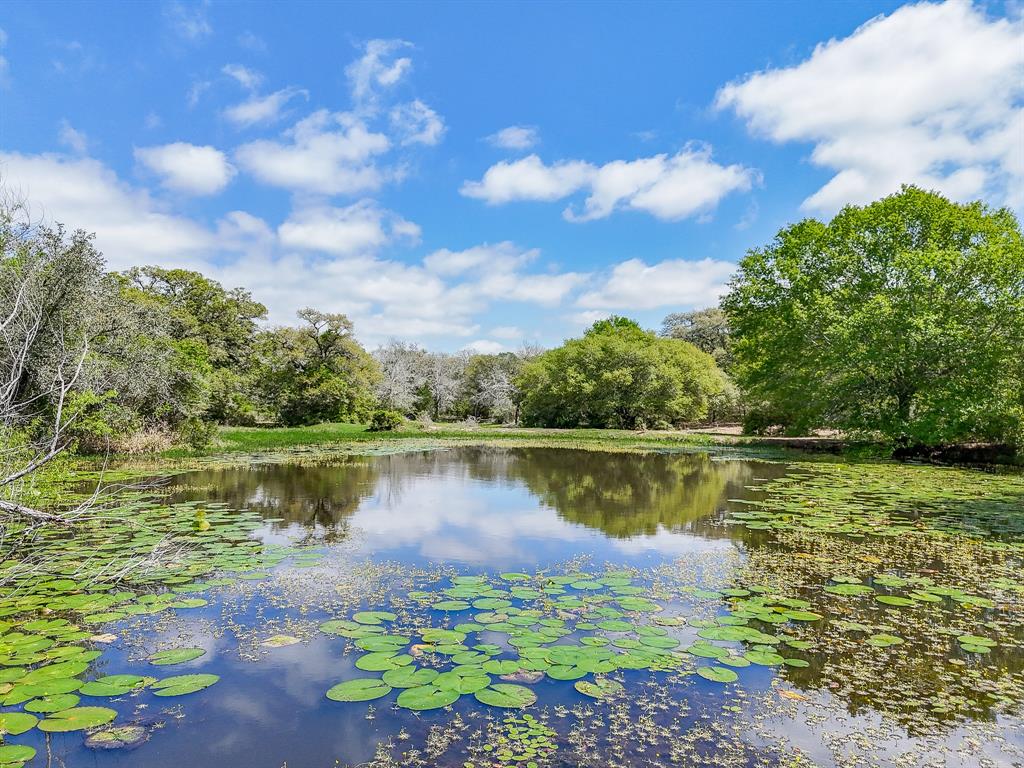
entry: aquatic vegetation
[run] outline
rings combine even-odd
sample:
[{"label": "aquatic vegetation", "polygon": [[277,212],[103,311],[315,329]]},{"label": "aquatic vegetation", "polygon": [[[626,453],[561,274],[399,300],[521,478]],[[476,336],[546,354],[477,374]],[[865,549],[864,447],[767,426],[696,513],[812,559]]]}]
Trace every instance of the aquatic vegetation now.
[{"label": "aquatic vegetation", "polygon": [[[510,715],[505,717],[495,729],[488,742],[481,747],[487,761],[494,760],[496,765],[520,765],[535,766],[551,757],[557,749],[557,732],[540,722],[531,715],[525,714],[521,717]],[[476,762],[467,762],[464,768],[476,768]]]},{"label": "aquatic vegetation", "polygon": [[[953,725],[982,729],[1004,717],[1018,724],[1024,699],[1024,588],[1016,506],[1024,485],[1017,476],[884,464],[747,464],[712,477],[706,493],[687,495],[686,485],[716,474],[715,462],[660,457],[646,476],[643,455],[612,462],[604,478],[596,457],[577,488],[560,488],[572,465],[560,455],[560,472],[520,464],[545,461],[545,452],[465,450],[462,454],[402,454],[332,463],[330,472],[311,455],[274,478],[273,465],[264,465],[247,481],[234,469],[221,491],[216,471],[181,477],[171,498],[126,494],[119,514],[85,527],[81,540],[58,534],[41,536],[26,563],[0,563],[11,585],[0,597],[0,731],[6,748],[38,749],[42,733],[69,731],[93,750],[124,748],[162,737],[144,711],[175,705],[173,719],[188,719],[197,698],[235,695],[240,681],[221,660],[237,654],[235,663],[327,657],[343,672],[320,670],[311,680],[326,712],[346,723],[367,718],[390,737],[373,766],[544,765],[555,756],[572,765],[630,765],[655,754],[682,764],[702,765],[709,745],[738,766],[765,757],[745,733],[772,744],[771,717],[823,718],[839,709],[881,715],[886,726],[933,738]],[[360,552],[360,532],[349,517],[395,461],[419,476],[471,456],[474,482],[515,482],[551,503],[550,516],[629,551],[635,537],[687,537],[712,543],[698,553],[624,554],[612,563],[593,557],[496,562],[493,567],[416,564]],[[303,500],[330,498],[330,514],[312,517],[305,502],[246,508],[245,497],[268,489]],[[458,544],[459,530],[445,529],[442,544]],[[634,504],[657,513],[629,520]],[[330,485],[337,472],[351,473],[351,482]],[[271,673],[254,669],[252,677],[269,685]],[[283,543],[261,543],[269,530]],[[143,558],[147,568],[122,570]]]},{"label": "aquatic vegetation", "polygon": [[[395,687],[402,689],[395,700],[398,707],[419,710],[447,707],[465,696],[492,707],[523,708],[535,703],[537,696],[527,685],[493,682],[492,675],[513,678],[521,672],[537,673],[531,684],[545,677],[558,681],[575,681],[575,690],[594,699],[610,699],[624,690],[622,684],[603,676],[618,670],[668,671],[689,668],[694,658],[724,660],[736,668],[753,664],[772,666],[802,659],[787,659],[777,651],[785,640],[798,644],[797,638],[778,633],[779,625],[818,621],[822,617],[807,610],[808,602],[762,595],[735,599],[732,612],[701,630],[702,641],[686,648],[662,626],[648,622],[649,616],[665,611],[665,604],[636,592],[656,594],[655,590],[628,572],[612,571],[601,573],[503,573],[497,581],[484,574],[455,576],[431,589],[411,593],[420,614],[403,618],[401,627],[388,626],[388,632],[351,638],[363,653],[355,662],[356,669],[384,674],[379,678],[360,678],[339,683],[327,691],[328,698],[339,701],[361,701],[385,697]],[[363,622],[392,624],[400,618],[391,611],[356,612],[351,623],[342,618],[320,625],[329,634],[350,633]],[[696,673],[706,680],[725,683],[740,679],[736,671],[720,666],[697,666]],[[453,629],[430,626],[420,629],[433,615],[477,611]],[[740,656],[708,641],[751,644],[751,648]],[[463,598],[458,609],[431,601],[434,593]],[[700,599],[720,601],[722,593],[688,587]],[[749,620],[773,625],[772,635],[747,624]]]}]

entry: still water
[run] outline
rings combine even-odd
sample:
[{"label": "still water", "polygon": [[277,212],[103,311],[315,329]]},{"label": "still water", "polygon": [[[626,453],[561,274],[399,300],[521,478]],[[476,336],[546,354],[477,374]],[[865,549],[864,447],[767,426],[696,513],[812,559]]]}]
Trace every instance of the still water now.
[{"label": "still water", "polygon": [[[31,765],[247,768],[321,768],[349,765],[685,765],[769,766],[844,765],[1024,766],[1024,736],[1014,709],[1021,691],[1020,605],[953,599],[941,590],[942,570],[972,553],[896,544],[901,537],[812,536],[734,519],[765,498],[764,487],[795,472],[787,464],[676,453],[608,453],[558,449],[466,447],[190,472],[172,480],[172,500],[217,503],[260,514],[252,536],[266,544],[301,548],[322,558],[285,560],[261,578],[240,579],[208,592],[203,608],[112,623],[102,628],[117,637],[89,674],[159,674],[144,658],[158,649],[202,647],[203,657],[167,669],[167,674],[213,673],[220,682],[203,692],[161,701],[143,690],[103,703],[151,731],[147,742],[132,750],[87,750],[79,733],[51,735]],[[354,638],[325,633],[319,625],[367,610],[391,611],[386,631],[414,637],[425,628],[484,622],[464,645],[485,644],[494,660],[516,658],[525,651],[499,630],[520,606],[555,629],[548,646],[586,644],[628,653],[639,647],[640,666],[556,680],[551,667],[523,683],[536,700],[523,710],[499,710],[464,694],[448,707],[418,711],[395,706],[400,688],[372,701],[332,701],[324,693],[339,682],[382,675],[354,666],[362,653]],[[871,570],[898,574],[872,588],[904,588],[898,581],[912,575],[922,602],[903,608],[823,592],[823,585],[841,585],[855,558]],[[779,630],[758,600],[785,599],[792,602],[773,609],[793,632],[745,645],[728,635],[728,626],[749,624],[763,638]],[[518,726],[502,719],[529,713],[548,730],[536,750],[523,749]],[[457,577],[486,576],[461,583],[485,610],[433,608],[459,590]],[[609,678],[623,689],[606,700],[582,694],[574,683]],[[955,639],[968,628],[999,643],[970,653]],[[644,666],[646,641],[656,634],[667,655]],[[547,590],[543,599],[514,599],[509,587]],[[709,663],[727,672],[726,682],[692,674]],[[624,633],[593,626],[602,620],[635,622]],[[279,634],[293,644],[268,648],[266,640]],[[414,665],[446,669],[429,654]]]}]

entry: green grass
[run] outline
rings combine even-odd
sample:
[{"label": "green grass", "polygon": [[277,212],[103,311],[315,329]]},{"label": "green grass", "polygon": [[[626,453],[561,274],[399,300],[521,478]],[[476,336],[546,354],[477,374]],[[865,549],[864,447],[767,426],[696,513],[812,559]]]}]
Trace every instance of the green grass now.
[{"label": "green grass", "polygon": [[[638,433],[626,430],[510,428],[496,426],[462,427],[452,424],[439,424],[429,431],[410,425],[392,432],[370,432],[366,425],[329,423],[311,426],[286,428],[224,427],[219,430],[215,444],[202,454],[209,455],[242,452],[256,452],[310,446],[321,446],[372,442],[377,443],[409,439],[471,442],[526,441],[548,444],[613,444],[623,447],[705,446],[715,444],[717,440],[709,435],[674,432],[660,433],[656,432]],[[176,449],[163,454],[169,458],[201,455],[184,449]]]}]

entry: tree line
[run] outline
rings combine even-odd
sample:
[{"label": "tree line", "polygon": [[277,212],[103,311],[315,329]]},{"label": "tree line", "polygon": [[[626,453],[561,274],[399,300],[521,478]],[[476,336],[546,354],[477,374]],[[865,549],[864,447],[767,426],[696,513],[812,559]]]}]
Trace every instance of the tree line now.
[{"label": "tree line", "polygon": [[963,205],[911,186],[869,206],[845,208],[827,224],[810,218],[781,230],[771,243],[746,253],[719,307],[667,316],[657,335],[627,318],[609,317],[552,350],[530,347],[498,354],[440,353],[395,339],[370,352],[359,343],[347,316],[305,308],[289,326],[266,327],[266,308],[246,290],[225,287],[198,272],[149,266],[109,273],[89,234],[30,222],[16,203],[0,206],[0,428],[5,446],[31,445],[30,456],[44,455],[46,445],[76,445],[82,452],[162,448],[174,440],[202,448],[220,425],[301,425],[329,421],[369,422],[386,429],[409,417],[435,421],[469,419],[554,427],[664,428],[713,421],[743,421],[747,431],[801,433],[827,428],[899,442],[934,443],[973,440],[1019,442],[1024,418],[1024,254],[1019,225],[1011,212],[977,203]]}]

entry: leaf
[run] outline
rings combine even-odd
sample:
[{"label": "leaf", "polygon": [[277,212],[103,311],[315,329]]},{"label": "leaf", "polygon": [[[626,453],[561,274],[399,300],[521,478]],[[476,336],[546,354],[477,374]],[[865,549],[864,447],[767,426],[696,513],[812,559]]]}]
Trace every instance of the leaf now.
[{"label": "leaf", "polygon": [[262,646],[270,648],[278,648],[290,646],[301,642],[299,638],[293,636],[280,634],[269,637],[261,643]]},{"label": "leaf", "polygon": [[734,682],[738,679],[738,675],[730,669],[717,666],[703,666],[696,669],[697,674],[705,679],[715,682],[724,683]]},{"label": "leaf", "polygon": [[531,689],[524,686],[507,683],[497,683],[489,687],[478,691],[474,695],[477,700],[487,705],[505,708],[523,708],[535,703],[537,699],[536,695]]},{"label": "leaf", "polygon": [[769,666],[784,664],[785,660],[781,655],[770,651],[753,650],[745,652],[744,656],[749,662],[760,665]]},{"label": "leaf", "polygon": [[2,745],[0,748],[0,766],[19,766],[35,757],[36,753],[35,749],[31,747],[23,745]]},{"label": "leaf", "polygon": [[200,648],[181,648],[161,651],[155,653],[151,655],[147,659],[151,664],[161,666],[178,664],[188,662],[205,655],[206,651]]},{"label": "leaf", "polygon": [[426,685],[404,690],[399,695],[396,703],[400,707],[416,711],[420,711],[445,707],[457,701],[460,695],[457,691],[439,688],[432,685]]},{"label": "leaf", "polygon": [[373,678],[361,678],[342,682],[332,687],[326,693],[326,697],[332,700],[342,702],[356,702],[372,700],[388,695],[392,690],[391,686],[379,679]]},{"label": "leaf", "polygon": [[101,697],[112,697],[124,695],[136,689],[141,688],[152,682],[153,678],[131,675],[111,675],[87,682],[79,688],[79,693],[86,696]]},{"label": "leaf", "polygon": [[80,696],[70,693],[63,693],[34,699],[26,703],[24,708],[27,712],[40,713],[48,713],[55,712],[72,708],[78,705],[80,701]]},{"label": "leaf", "polygon": [[8,712],[4,713],[0,713],[0,734],[5,735],[19,735],[28,731],[35,727],[39,719],[33,715],[17,712]]},{"label": "leaf", "polygon": [[88,706],[84,707],[76,707],[50,714],[49,716],[38,724],[38,728],[45,732],[67,732],[86,729],[105,724],[114,720],[117,714],[115,710],[105,707]]},{"label": "leaf", "polygon": [[385,611],[363,611],[353,615],[353,620],[359,624],[366,625],[378,625],[386,621],[390,622],[397,619],[397,615],[393,613]]},{"label": "leaf", "polygon": [[439,676],[437,670],[426,668],[418,668],[411,666],[405,666],[385,671],[382,676],[383,681],[388,685],[394,688],[409,688],[427,685],[433,682]]},{"label": "leaf", "polygon": [[219,676],[211,674],[194,674],[169,677],[152,684],[151,688],[156,696],[167,697],[179,696],[196,692],[212,686],[220,680]]},{"label": "leaf", "polygon": [[621,684],[615,681],[607,679],[603,679],[592,682],[581,680],[577,681],[574,686],[577,691],[592,698],[603,699],[611,698],[623,692],[624,688]]},{"label": "leaf", "polygon": [[407,654],[397,655],[391,652],[373,652],[365,654],[358,659],[355,663],[356,668],[365,671],[381,672],[412,664],[414,658]]}]

